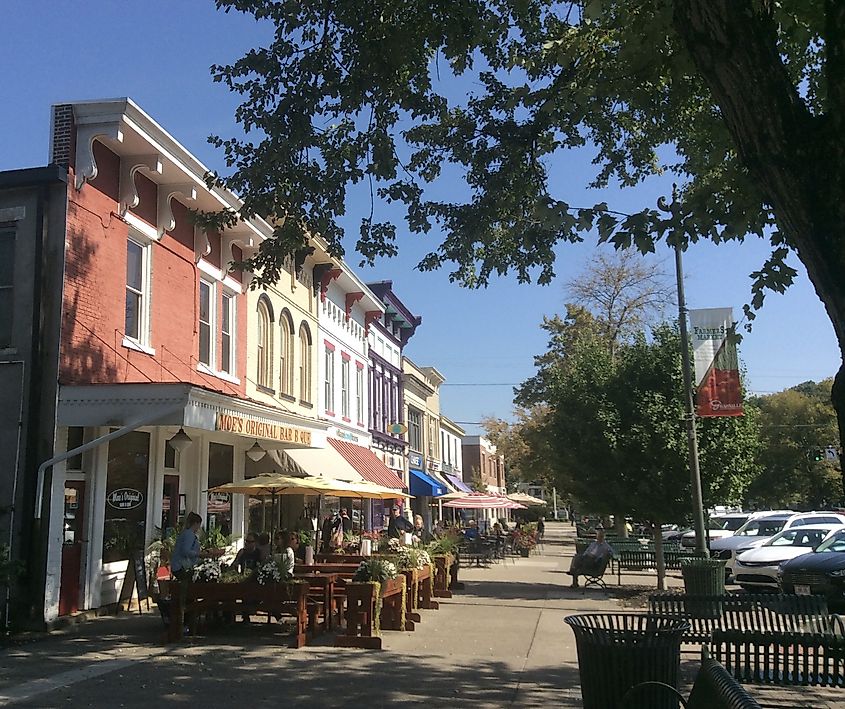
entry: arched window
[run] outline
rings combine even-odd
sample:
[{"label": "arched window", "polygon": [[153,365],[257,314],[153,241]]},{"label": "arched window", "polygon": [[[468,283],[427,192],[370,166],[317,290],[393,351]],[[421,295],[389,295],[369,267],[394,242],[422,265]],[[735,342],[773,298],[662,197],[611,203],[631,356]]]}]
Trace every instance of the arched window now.
[{"label": "arched window", "polygon": [[299,328],[299,384],[300,392],[299,397],[302,402],[311,402],[312,370],[311,364],[312,352],[312,344],[310,332],[304,321]]},{"label": "arched window", "polygon": [[271,309],[264,298],[259,300],[257,311],[258,322],[257,331],[257,364],[256,381],[257,385],[268,388],[272,388],[273,374],[273,343],[272,316]]},{"label": "arched window", "polygon": [[293,397],[294,389],[294,338],[292,318],[287,310],[283,310],[279,318],[280,332],[280,384],[279,391],[283,394]]}]

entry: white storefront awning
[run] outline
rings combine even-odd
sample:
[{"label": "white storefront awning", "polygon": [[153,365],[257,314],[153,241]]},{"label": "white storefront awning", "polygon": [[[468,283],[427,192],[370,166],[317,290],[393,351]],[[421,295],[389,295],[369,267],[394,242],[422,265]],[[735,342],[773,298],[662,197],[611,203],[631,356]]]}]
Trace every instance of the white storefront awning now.
[{"label": "white storefront awning", "polygon": [[298,449],[287,449],[282,454],[291,460],[299,467],[302,474],[316,476],[332,478],[344,481],[360,481],[364,479],[334,448],[328,446],[324,448]]},{"label": "white storefront awning", "polygon": [[[120,427],[141,417],[151,421],[148,425],[159,426],[182,426],[201,430],[226,432],[261,441],[263,447],[324,447],[327,424],[317,420],[281,411],[265,405],[221,394],[183,383],[130,383],[124,384],[60,386],[58,408],[58,425],[63,426],[101,426]],[[156,409],[161,411],[161,417],[155,417]]]}]

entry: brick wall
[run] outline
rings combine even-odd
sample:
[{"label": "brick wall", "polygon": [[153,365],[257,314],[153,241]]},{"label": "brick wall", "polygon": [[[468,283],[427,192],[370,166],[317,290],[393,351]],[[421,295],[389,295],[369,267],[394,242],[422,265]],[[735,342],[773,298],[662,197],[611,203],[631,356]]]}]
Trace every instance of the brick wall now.
[{"label": "brick wall", "polygon": [[[197,328],[199,272],[194,263],[193,226],[188,220],[185,208],[173,200],[176,227],[151,246],[150,346],[156,350],[154,356],[122,346],[125,325],[126,249],[129,226],[118,216],[119,158],[105,147],[97,145],[98,177],[78,191],[70,188],[67,223],[67,255],[59,381],[65,384],[137,382],[188,382],[231,395],[244,395],[246,348],[246,296],[237,296],[237,353],[235,374],[242,382],[237,385],[197,371],[198,339]],[[132,212],[154,227],[156,204],[156,185],[145,176],[138,180],[140,203]],[[222,293],[218,283],[217,296],[219,310]],[[218,323],[217,344],[219,353],[220,336]]]}]

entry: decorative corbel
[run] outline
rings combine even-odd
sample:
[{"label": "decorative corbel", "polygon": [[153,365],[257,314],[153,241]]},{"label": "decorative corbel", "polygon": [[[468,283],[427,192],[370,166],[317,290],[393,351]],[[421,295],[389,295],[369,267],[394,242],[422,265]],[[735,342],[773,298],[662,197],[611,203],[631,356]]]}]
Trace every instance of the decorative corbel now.
[{"label": "decorative corbel", "polygon": [[175,219],[172,211],[171,200],[178,195],[183,199],[187,201],[195,201],[197,197],[196,185],[189,183],[181,184],[162,184],[158,186],[158,208],[157,213],[158,217],[157,232],[160,239],[166,231],[172,231],[175,227]]},{"label": "decorative corbel", "polygon": [[378,320],[382,317],[382,312],[378,310],[373,311],[365,311],[365,336],[368,336],[370,327],[371,324]]},{"label": "decorative corbel", "polygon": [[195,263],[199,263],[200,260],[211,253],[211,244],[205,229],[199,226],[194,226],[194,251]]},{"label": "decorative corbel", "polygon": [[100,138],[107,138],[119,142],[123,142],[123,131],[119,120],[106,123],[97,123],[85,124],[77,126],[75,161],[74,167],[75,177],[75,186],[77,190],[81,189],[85,182],[95,179],[98,173],[98,169],[94,158],[93,147],[94,140]]},{"label": "decorative corbel", "polygon": [[360,291],[352,292],[346,294],[345,301],[345,313],[347,322],[350,319],[352,307],[359,301],[364,297],[364,293]]},{"label": "decorative corbel", "polygon": [[318,287],[319,289],[321,303],[325,301],[326,296],[329,284],[334,280],[340,277],[342,273],[341,269],[337,268],[331,263],[322,263],[314,266],[313,272],[314,276],[315,295]]},{"label": "decorative corbel", "polygon": [[120,162],[120,190],[119,213],[123,217],[128,210],[137,206],[139,202],[139,197],[135,180],[136,173],[142,168],[152,173],[161,174],[164,169],[159,154],[147,155],[122,156]]}]

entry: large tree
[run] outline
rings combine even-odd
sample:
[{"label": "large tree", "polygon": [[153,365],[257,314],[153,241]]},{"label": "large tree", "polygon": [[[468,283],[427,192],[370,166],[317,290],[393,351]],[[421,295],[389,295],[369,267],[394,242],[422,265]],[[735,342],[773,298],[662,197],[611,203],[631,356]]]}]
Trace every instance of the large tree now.
[{"label": "large tree", "polygon": [[[265,243],[251,263],[267,280],[277,277],[286,256],[303,246],[309,232],[318,232],[339,252],[350,186],[359,183],[370,192],[356,247],[366,260],[396,253],[394,210],[379,209],[378,200],[405,204],[406,229],[424,234],[437,226],[444,232],[443,242],[419,263],[423,269],[454,263],[453,277],[473,287],[486,283],[490,275],[514,269],[521,280],[549,281],[554,275],[555,244],[597,229],[600,239],[650,252],[661,237],[684,245],[701,237],[723,242],[757,235],[771,240],[772,255],[754,274],[752,307],[761,306],[765,287],[783,290],[796,274],[784,261],[791,251],[797,253],[829,315],[841,348],[845,354],[845,187],[845,4],[839,0],[594,0],[446,0],[315,0],[308,2],[217,0],[219,8],[250,13],[273,29],[272,40],[228,66],[213,67],[213,76],[244,97],[236,113],[247,137],[217,139],[233,172],[224,181],[244,198],[244,213],[265,215],[277,224],[277,238]],[[589,186],[633,186],[652,176],[669,173],[679,182],[678,198],[667,212],[647,206],[626,216],[604,205],[573,205],[549,186],[565,175],[567,150],[592,150],[597,171]],[[831,396],[845,435],[845,365],[837,375]],[[445,175],[466,181],[467,190],[426,190]]]},{"label": "large tree", "polygon": [[760,474],[751,484],[746,495],[750,504],[759,507],[792,507],[818,509],[828,506],[841,500],[841,489],[837,483],[839,475],[833,456],[828,457],[828,448],[836,448],[836,417],[830,403],[831,379],[819,383],[807,382],[781,392],[756,399],[753,403],[760,411],[761,440],[760,453]]},{"label": "large tree", "polygon": [[[657,543],[661,523],[683,521],[691,516],[691,488],[688,463],[679,335],[675,329],[667,325],[656,327],[651,338],[641,334],[630,343],[621,345],[615,357],[595,337],[580,338],[568,355],[564,366],[556,367],[550,390],[554,404],[548,431],[563,484],[581,504],[581,509],[601,513],[624,513],[651,523],[658,532],[654,538]],[[751,416],[703,420],[699,426],[701,474],[705,500],[708,505],[739,500],[756,469],[757,417]]]}]

